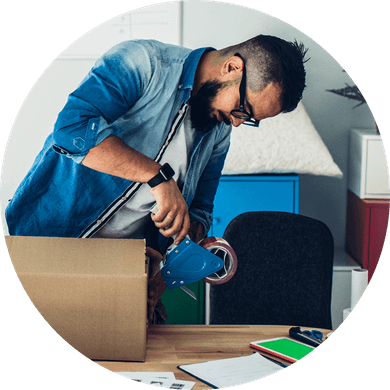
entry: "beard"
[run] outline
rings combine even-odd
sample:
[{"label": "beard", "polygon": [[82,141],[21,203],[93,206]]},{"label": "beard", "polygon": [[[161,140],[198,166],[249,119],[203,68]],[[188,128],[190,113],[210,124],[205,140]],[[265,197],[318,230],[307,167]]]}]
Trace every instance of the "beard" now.
[{"label": "beard", "polygon": [[211,115],[213,109],[211,105],[220,90],[224,87],[223,83],[216,80],[208,81],[203,84],[195,96],[191,96],[189,103],[191,107],[191,118],[192,126],[198,131],[206,132],[210,130],[219,123],[216,117]]}]

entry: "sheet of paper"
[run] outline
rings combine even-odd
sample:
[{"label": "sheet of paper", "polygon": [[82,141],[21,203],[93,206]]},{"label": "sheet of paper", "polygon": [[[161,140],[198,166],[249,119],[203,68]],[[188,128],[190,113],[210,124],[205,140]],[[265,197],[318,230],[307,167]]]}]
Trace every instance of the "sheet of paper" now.
[{"label": "sheet of paper", "polygon": [[165,388],[179,390],[190,390],[195,384],[195,382],[184,381],[175,379],[176,380],[164,380],[154,379],[156,380],[145,381],[141,381],[142,383],[146,383],[152,385]]},{"label": "sheet of paper", "polygon": [[144,380],[155,379],[170,379],[174,381],[175,377],[173,372],[115,372],[118,374],[122,376],[124,376],[131,379],[140,379]]},{"label": "sheet of paper", "polygon": [[190,390],[195,384],[195,382],[187,381],[177,380],[172,372],[117,372],[117,374],[121,375],[130,379],[143,383],[165,388],[179,390]]},{"label": "sheet of paper", "polygon": [[218,388],[229,387],[257,380],[279,371],[284,368],[265,358],[258,353],[253,354],[248,356],[233,358],[179,366],[182,370],[207,383]]}]

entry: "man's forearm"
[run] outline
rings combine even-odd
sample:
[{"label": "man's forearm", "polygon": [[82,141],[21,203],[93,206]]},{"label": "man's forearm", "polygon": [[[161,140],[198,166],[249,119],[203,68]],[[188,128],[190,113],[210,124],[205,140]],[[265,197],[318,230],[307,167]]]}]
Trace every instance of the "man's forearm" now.
[{"label": "man's forearm", "polygon": [[92,169],[105,173],[120,177],[131,181],[143,183],[147,182],[158,173],[161,165],[151,159],[128,146],[119,138],[115,136],[110,136],[103,141],[98,145],[91,149],[83,160],[82,164]]},{"label": "man's forearm", "polygon": [[[120,139],[115,136],[110,136],[90,150],[82,162],[85,166],[98,171],[116,176],[135,182],[142,183],[146,183],[156,175],[157,175],[161,166],[153,160],[128,146]],[[159,211],[152,218],[156,226],[159,228],[162,235],[169,237],[176,235],[175,243],[180,243],[185,237],[190,227],[190,223],[187,205],[174,179],[173,178],[168,181],[164,181],[150,190],[151,194],[155,197]]]}]

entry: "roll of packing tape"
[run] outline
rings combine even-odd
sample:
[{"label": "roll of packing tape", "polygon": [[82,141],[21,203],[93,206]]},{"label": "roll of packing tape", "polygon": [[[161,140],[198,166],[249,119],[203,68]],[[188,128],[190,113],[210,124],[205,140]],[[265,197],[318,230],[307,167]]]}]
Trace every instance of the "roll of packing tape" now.
[{"label": "roll of packing tape", "polygon": [[230,280],[234,275],[236,271],[237,267],[237,257],[233,249],[226,240],[216,237],[208,237],[199,242],[199,245],[212,253],[220,258],[224,261],[224,267],[217,272],[203,279],[206,282],[213,285],[223,284]]}]

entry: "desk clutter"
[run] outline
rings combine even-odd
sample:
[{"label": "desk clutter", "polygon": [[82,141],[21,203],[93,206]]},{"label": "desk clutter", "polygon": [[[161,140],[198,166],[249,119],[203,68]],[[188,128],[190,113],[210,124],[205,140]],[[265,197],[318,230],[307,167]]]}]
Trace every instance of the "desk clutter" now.
[{"label": "desk clutter", "polygon": [[[176,389],[184,389],[201,388],[198,381],[213,388],[223,388],[248,383],[278,372],[284,368],[309,354],[317,346],[323,342],[323,332],[316,330],[303,330],[299,327],[293,327],[289,329],[290,338],[285,336],[250,342],[248,348],[239,355],[227,358],[207,360],[208,353],[203,354],[206,361],[198,361],[186,364],[180,364],[181,359],[173,366],[197,381],[176,379],[174,372],[117,372],[118,374],[136,381],[165,388]],[[138,367],[142,369],[142,362]],[[183,361],[187,360],[182,356]]]},{"label": "desk clutter", "polygon": [[307,355],[323,342],[323,333],[317,330],[310,330],[301,331],[301,327],[291,327],[289,330],[289,334],[291,338],[285,337],[280,337],[264,340],[254,341],[250,343],[250,346],[264,353],[271,355],[288,362],[293,363],[301,359]]},{"label": "desk clutter", "polygon": [[220,388],[238,385],[254,381],[275,373],[288,366],[277,359],[276,361],[273,357],[280,359],[286,363],[293,363],[306,356],[322,343],[323,333],[317,330],[305,331],[301,331],[300,327],[292,327],[289,331],[290,336],[298,340],[286,337],[280,337],[269,339],[250,342],[249,346],[266,354],[266,356],[256,352],[251,355],[232,358],[209,361],[201,363],[182,365],[178,366],[178,368],[214,388]]},{"label": "desk clutter", "polygon": [[277,372],[284,368],[280,364],[276,364],[258,353],[253,353],[252,355],[233,358],[210,361],[202,363],[198,363],[178,366],[180,369],[210,386],[214,388],[223,388],[242,384],[257,380]]},{"label": "desk clutter", "polygon": [[[248,356],[244,356],[183,365],[176,367],[213,388],[222,388],[246,383],[257,380],[277,372],[287,366],[278,362],[265,357],[256,352]],[[165,388],[175,389],[179,390],[192,389],[196,382],[176,379],[174,372],[116,372],[120,375],[138,382]]]},{"label": "desk clutter", "polygon": [[[123,373],[127,376],[135,374],[139,377],[134,380],[147,380],[156,381],[156,377],[162,372],[168,372],[172,373],[162,385],[154,383],[159,386],[180,389],[185,385],[192,385],[187,383],[178,383],[173,387],[168,384],[168,380],[181,380],[187,382],[196,382],[191,390],[201,390],[223,386],[223,384],[215,381],[220,373],[234,378],[229,380],[229,386],[233,386],[233,379],[237,383],[242,383],[260,379],[261,375],[266,376],[279,371],[293,363],[265,353],[251,347],[250,343],[256,340],[266,340],[283,337],[288,337],[291,326],[269,325],[149,325],[146,360],[142,362],[95,361],[97,364],[115,373]],[[323,334],[322,341],[331,333],[328,329],[314,328],[301,327],[301,332],[309,331],[314,337],[320,330]],[[233,363],[233,367],[223,370],[223,367]],[[153,375],[150,379],[139,375]],[[238,373],[240,369],[242,365],[242,376]]]}]

